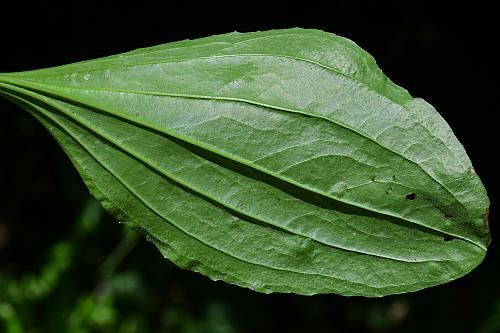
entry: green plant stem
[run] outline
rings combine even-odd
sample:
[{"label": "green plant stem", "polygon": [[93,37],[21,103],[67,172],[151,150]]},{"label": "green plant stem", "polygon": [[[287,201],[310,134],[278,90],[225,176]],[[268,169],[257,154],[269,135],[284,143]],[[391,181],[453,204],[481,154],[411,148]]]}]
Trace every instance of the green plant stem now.
[{"label": "green plant stem", "polygon": [[116,269],[133,249],[137,244],[140,238],[138,233],[134,231],[128,231],[126,234],[113,250],[110,255],[106,258],[99,268],[98,271],[98,275],[104,279],[105,279],[112,275]]}]

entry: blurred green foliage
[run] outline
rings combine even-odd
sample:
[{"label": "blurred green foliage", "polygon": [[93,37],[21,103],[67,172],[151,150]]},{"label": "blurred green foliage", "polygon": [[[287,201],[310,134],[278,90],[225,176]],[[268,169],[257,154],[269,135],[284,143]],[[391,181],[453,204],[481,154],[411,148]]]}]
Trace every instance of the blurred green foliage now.
[{"label": "blurred green foliage", "polygon": [[[236,331],[228,314],[229,309],[216,300],[209,300],[198,315],[192,312],[186,304],[187,300],[184,289],[178,284],[168,288],[168,278],[163,286],[147,283],[143,277],[143,267],[136,265],[119,269],[120,265],[134,249],[140,240],[140,235],[123,227],[121,231],[121,239],[101,262],[87,260],[85,252],[89,245],[95,246],[94,253],[104,253],[107,243],[99,229],[102,220],[112,220],[93,199],[89,199],[85,203],[69,231],[58,241],[48,249],[44,263],[35,274],[30,272],[17,277],[2,271],[0,277],[0,321],[4,325],[0,330],[9,333],[34,332],[71,332],[78,333],[101,332],[116,332],[123,333],[172,331],[189,333],[202,332],[232,333]],[[151,258],[162,260],[158,255]],[[166,286],[167,294],[162,294]],[[168,264],[163,267],[168,270]]]}]

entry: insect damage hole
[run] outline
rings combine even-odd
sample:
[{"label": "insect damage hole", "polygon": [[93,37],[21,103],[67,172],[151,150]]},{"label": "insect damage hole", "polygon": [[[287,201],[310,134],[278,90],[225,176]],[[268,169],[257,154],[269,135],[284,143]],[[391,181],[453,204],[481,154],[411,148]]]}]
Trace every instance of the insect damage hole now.
[{"label": "insect damage hole", "polygon": [[416,194],[414,193],[409,193],[411,194],[408,194],[404,197],[408,200],[414,200],[416,198]]},{"label": "insect damage hole", "polygon": [[448,242],[454,239],[452,236],[446,236],[442,238],[444,239],[443,240],[446,242]]},{"label": "insect damage hole", "polygon": [[446,214],[443,216],[447,219],[452,219],[452,215]]}]

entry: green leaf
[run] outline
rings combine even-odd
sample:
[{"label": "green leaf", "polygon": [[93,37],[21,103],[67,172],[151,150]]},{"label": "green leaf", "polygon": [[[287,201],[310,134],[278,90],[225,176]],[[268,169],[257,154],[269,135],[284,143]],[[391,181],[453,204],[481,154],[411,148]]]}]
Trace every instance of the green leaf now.
[{"label": "green leaf", "polygon": [[465,152],[447,124],[427,102],[411,96],[384,76],[370,55],[345,38],[317,30],[291,29],[252,33],[236,33],[171,43],[95,60],[48,69],[0,75],[0,93],[25,108],[49,130],[74,163],[93,195],[118,219],[147,236],[165,256],[178,265],[214,278],[262,292],[325,293],[377,296],[413,291],[454,280],[474,269],[484,258],[489,240],[487,221],[488,197]]}]

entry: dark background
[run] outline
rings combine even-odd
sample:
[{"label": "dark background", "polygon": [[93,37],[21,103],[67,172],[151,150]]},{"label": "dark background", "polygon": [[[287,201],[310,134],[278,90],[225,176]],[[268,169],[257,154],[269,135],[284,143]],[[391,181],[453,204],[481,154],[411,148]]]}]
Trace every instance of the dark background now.
[{"label": "dark background", "polygon": [[261,5],[251,1],[222,4],[211,1],[201,5],[194,2],[163,2],[137,1],[132,4],[84,0],[62,3],[18,1],[17,5],[0,3],[0,72],[20,71],[52,66],[114,54],[140,47],[234,31],[241,32],[291,27],[318,28],[350,38],[374,56],[381,68],[393,81],[434,105],[449,124],[467,151],[493,202],[490,214],[493,242],[483,263],[470,274],[456,281],[419,292],[376,299],[350,298],[333,295],[302,296],[283,294],[264,295],[220,282],[214,282],[199,274],[181,270],[162,258],[153,245],[125,230],[94,203],[72,165],[52,138],[27,112],[4,100],[0,100],[0,332],[373,332],[500,332],[500,289],[497,266],[499,251],[495,238],[499,178],[495,161],[500,141],[496,122],[498,86],[493,73],[498,64],[498,53],[492,52],[499,38],[494,33],[496,11],[477,1],[460,6],[455,2],[439,6],[422,2],[361,4],[353,2],[331,2],[328,6],[306,1],[301,4]]}]

